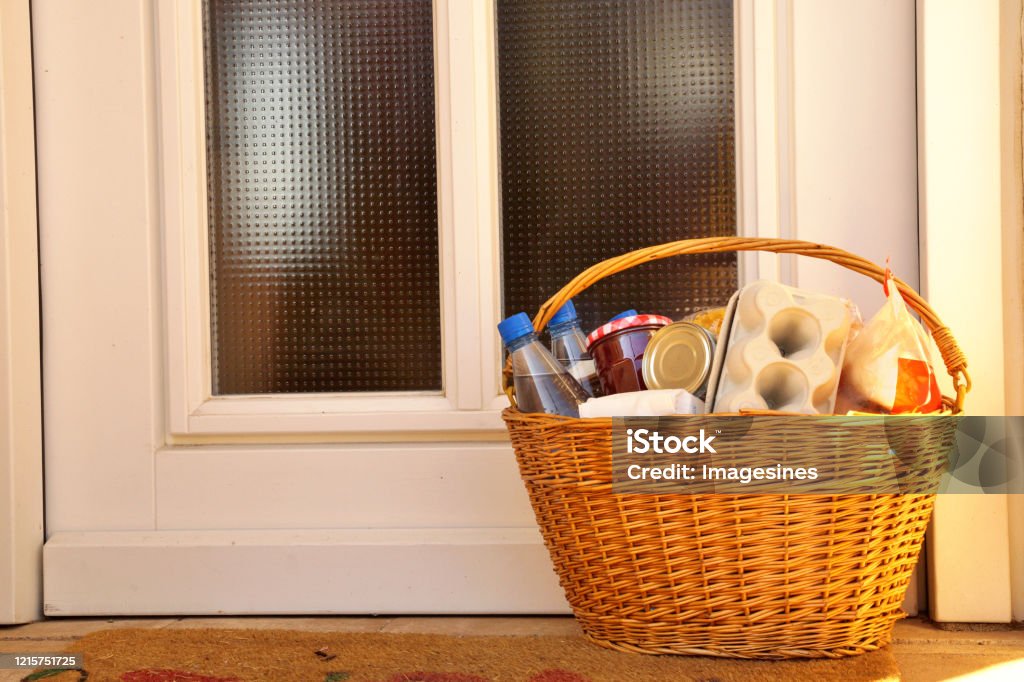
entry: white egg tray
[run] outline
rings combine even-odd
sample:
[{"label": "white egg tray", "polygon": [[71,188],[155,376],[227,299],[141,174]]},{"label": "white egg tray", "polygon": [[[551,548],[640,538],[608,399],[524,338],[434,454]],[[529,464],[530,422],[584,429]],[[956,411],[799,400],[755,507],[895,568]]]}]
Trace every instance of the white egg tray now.
[{"label": "white egg tray", "polygon": [[730,299],[713,365],[707,403],[715,413],[734,413],[745,409],[768,410],[809,414],[830,414],[834,409],[837,387],[853,316],[850,303],[836,297],[808,292],[769,281],[758,281],[745,286]]}]

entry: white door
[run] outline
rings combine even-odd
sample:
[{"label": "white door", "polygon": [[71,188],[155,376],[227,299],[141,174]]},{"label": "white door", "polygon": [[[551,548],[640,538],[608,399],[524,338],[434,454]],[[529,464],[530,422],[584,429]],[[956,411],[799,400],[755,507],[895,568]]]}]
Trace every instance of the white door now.
[{"label": "white door", "polygon": [[[437,192],[436,292],[423,298],[437,310],[436,364],[438,389],[301,393],[221,391],[225,357],[258,374],[269,366],[260,342],[218,347],[224,302],[246,293],[210,283],[225,272],[215,259],[235,242],[212,248],[208,204],[227,172],[237,193],[262,197],[261,137],[251,139],[251,167],[213,164],[207,145],[210,125],[223,126],[204,96],[205,31],[199,1],[98,0],[86,3],[35,0],[32,17],[36,84],[46,446],[45,604],[48,615],[215,613],[426,613],[563,612],[567,609],[537,530],[500,420],[499,347],[495,332],[503,289],[501,240],[495,8],[483,1],[436,0],[432,8]],[[792,237],[835,244],[880,262],[890,256],[903,279],[918,279],[914,1],[741,0],[734,5],[736,214],[739,234]],[[744,255],[738,278],[776,277],[787,283],[852,295],[868,313],[881,302],[877,286],[825,264]],[[273,16],[257,4],[234,39],[243,49]],[[226,220],[281,208],[270,200],[225,210]],[[227,103],[262,124],[255,96]],[[389,279],[372,279],[365,300],[386,299]],[[246,67],[257,86],[268,66],[256,55]],[[284,98],[273,105],[301,111],[304,103]],[[265,50],[287,50],[272,33]],[[331,202],[332,196],[306,196],[304,202]],[[300,160],[312,169],[317,149]],[[292,380],[287,362],[277,376]]]}]

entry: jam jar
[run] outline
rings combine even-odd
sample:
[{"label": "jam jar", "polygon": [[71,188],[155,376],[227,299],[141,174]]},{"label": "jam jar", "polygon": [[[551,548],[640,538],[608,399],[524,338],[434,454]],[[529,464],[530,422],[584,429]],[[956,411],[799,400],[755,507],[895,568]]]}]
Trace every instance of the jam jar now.
[{"label": "jam jar", "polygon": [[647,389],[643,375],[643,355],[648,343],[656,331],[672,323],[670,319],[659,315],[633,315],[611,320],[592,332],[587,338],[588,349],[596,364],[601,386],[606,395]]}]

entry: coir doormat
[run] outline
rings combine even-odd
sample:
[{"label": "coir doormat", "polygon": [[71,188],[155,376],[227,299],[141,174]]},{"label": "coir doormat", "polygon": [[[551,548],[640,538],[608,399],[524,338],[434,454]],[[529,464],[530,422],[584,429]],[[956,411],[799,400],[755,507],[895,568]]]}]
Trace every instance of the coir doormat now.
[{"label": "coir doormat", "polygon": [[831,660],[751,661],[713,658],[627,654],[603,649],[579,637],[545,636],[456,636],[374,633],[327,633],[280,630],[192,629],[112,629],[89,634],[68,648],[68,653],[84,653],[83,669],[59,672],[41,669],[24,680],[111,682],[599,682],[686,681],[710,682],[841,679],[851,681],[899,680],[898,668],[887,649],[860,656]]}]

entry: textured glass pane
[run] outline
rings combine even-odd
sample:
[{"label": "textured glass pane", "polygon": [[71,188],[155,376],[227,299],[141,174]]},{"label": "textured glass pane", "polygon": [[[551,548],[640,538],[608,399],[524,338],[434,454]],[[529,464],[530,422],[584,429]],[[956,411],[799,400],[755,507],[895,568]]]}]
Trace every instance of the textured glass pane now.
[{"label": "textured glass pane", "polygon": [[438,252],[435,156],[432,15],[431,0],[205,0],[204,15],[214,394],[428,390],[441,389]]},{"label": "textured glass pane", "polygon": [[[637,248],[685,238],[736,234],[733,25],[732,0],[582,0],[573,2],[544,0],[498,0],[498,32],[503,228],[504,303],[507,314],[522,310],[531,312],[580,271],[601,260]],[[725,303],[737,284],[735,255],[680,257],[635,269],[599,283],[575,301],[585,324],[589,327],[628,307],[678,318],[693,309]]]}]

